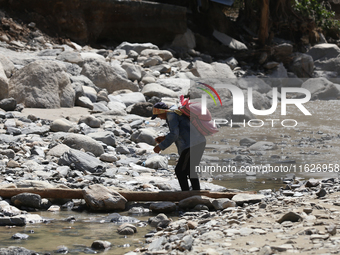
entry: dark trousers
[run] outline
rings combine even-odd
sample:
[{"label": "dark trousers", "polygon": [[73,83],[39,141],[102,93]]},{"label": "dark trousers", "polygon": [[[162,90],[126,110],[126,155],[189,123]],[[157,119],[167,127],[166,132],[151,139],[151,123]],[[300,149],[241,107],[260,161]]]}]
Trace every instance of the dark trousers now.
[{"label": "dark trousers", "polygon": [[188,178],[189,177],[192,187],[193,190],[200,190],[200,185],[197,173],[195,170],[195,166],[198,166],[201,160],[206,144],[206,142],[204,142],[186,149],[181,153],[178,163],[176,166],[175,171],[177,177],[182,191],[188,191],[189,189]]}]

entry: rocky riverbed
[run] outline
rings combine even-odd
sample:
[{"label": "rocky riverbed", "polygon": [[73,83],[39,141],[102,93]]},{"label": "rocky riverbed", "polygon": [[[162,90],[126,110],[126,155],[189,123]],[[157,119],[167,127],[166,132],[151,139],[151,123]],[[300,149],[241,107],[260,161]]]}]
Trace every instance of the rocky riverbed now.
[{"label": "rocky riverbed", "polygon": [[[340,239],[337,233],[339,217],[339,178],[323,174],[319,179],[301,179],[292,174],[282,177],[282,189],[261,189],[258,194],[240,194],[231,199],[212,199],[202,196],[195,196],[175,203],[167,202],[136,204],[129,202],[119,194],[119,190],[142,191],[179,191],[179,186],[174,174],[174,163],[178,156],[173,146],[161,154],[152,153],[156,137],[167,132],[164,121],[150,119],[153,104],[161,100],[170,104],[177,104],[179,96],[191,90],[192,99],[200,96],[194,88],[197,81],[212,85],[230,82],[244,91],[251,87],[254,95],[253,104],[257,109],[269,109],[273,96],[272,87],[301,87],[310,91],[312,100],[327,100],[328,107],[336,102],[340,94],[338,78],[340,49],[337,45],[324,43],[311,47],[307,53],[293,52],[293,45],[286,41],[278,40],[271,55],[264,52],[256,63],[239,62],[233,57],[220,59],[188,48],[180,53],[169,47],[162,48],[150,43],[133,43],[125,42],[114,48],[97,49],[67,41],[63,44],[57,44],[35,28],[35,24],[21,25],[3,16],[2,23],[7,24],[12,34],[27,35],[14,40],[7,34],[1,34],[0,51],[0,147],[0,188],[83,189],[85,199],[47,199],[33,193],[24,193],[0,200],[0,226],[29,226],[33,224],[52,224],[48,217],[39,215],[40,211],[79,211],[118,212],[130,210],[134,214],[153,213],[148,220],[112,214],[91,221],[105,224],[112,223],[114,232],[121,236],[136,236],[140,233],[148,232],[130,254],[267,254],[280,253],[329,254],[338,252]],[[211,140],[202,163],[207,165],[221,161],[233,165],[254,165],[262,163],[264,157],[279,158],[283,157],[277,149],[283,147],[281,142],[267,140],[262,131],[262,139],[253,140],[254,129],[245,128],[237,138],[230,139],[226,131],[218,141]],[[336,155],[339,133],[335,125],[329,124],[325,132],[308,127],[318,137],[305,137],[295,140],[287,139],[286,144],[305,148],[322,153],[324,148]],[[119,246],[92,235],[91,245],[71,252],[83,253],[111,252]],[[226,107],[216,113],[219,118],[234,119],[231,95],[228,91],[218,90]],[[228,191],[227,187],[213,184],[213,175],[203,174],[201,189],[213,191]],[[35,252],[19,247],[1,247],[0,254],[32,254]],[[176,39],[180,46],[190,47],[192,38],[189,30],[184,36]],[[338,162],[327,162],[326,172],[339,173]],[[71,250],[60,242],[58,250],[51,248],[50,253],[66,253]],[[13,239],[32,241],[26,233],[15,233]],[[243,117],[248,121],[256,117],[248,111]],[[300,99],[299,93],[290,93],[289,98]],[[78,220],[71,216],[62,220],[70,222]],[[333,117],[329,116],[321,121],[332,121]],[[281,138],[289,138],[283,129]],[[283,164],[295,162],[285,158]],[[221,157],[222,153],[230,155],[228,159]],[[285,62],[288,55],[293,62]],[[304,132],[296,128],[295,134]],[[231,148],[227,143],[235,143]]]}]

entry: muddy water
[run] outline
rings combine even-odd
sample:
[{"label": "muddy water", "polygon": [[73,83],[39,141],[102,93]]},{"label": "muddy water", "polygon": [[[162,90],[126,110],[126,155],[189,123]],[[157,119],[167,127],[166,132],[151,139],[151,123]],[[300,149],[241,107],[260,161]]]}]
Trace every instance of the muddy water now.
[{"label": "muddy water", "polygon": [[[246,122],[246,127],[233,128],[229,127],[222,127],[219,133],[209,138],[209,155],[216,156],[222,161],[217,164],[227,165],[228,159],[234,158],[238,154],[245,154],[241,151],[235,152],[234,148],[239,145],[239,141],[244,137],[248,137],[258,141],[270,141],[277,144],[278,149],[257,153],[249,154],[254,160],[256,165],[287,166],[291,170],[268,173],[257,172],[254,176],[248,176],[244,173],[213,173],[215,178],[214,183],[230,188],[237,188],[245,190],[255,190],[271,188],[278,188],[283,186],[281,178],[290,173],[294,173],[297,177],[304,178],[324,178],[337,176],[340,171],[340,117],[339,113],[340,105],[340,101],[332,100],[334,101],[317,101],[309,102],[304,105],[312,115],[306,117],[296,106],[288,106],[286,116],[281,116],[279,104],[276,112],[269,116],[258,116],[255,118],[263,120],[264,124],[262,127],[249,127]],[[282,127],[280,122],[286,119],[292,119],[296,120],[298,124],[294,127]],[[290,126],[294,125],[294,121],[285,121],[284,124]],[[276,119],[272,128],[272,121],[266,121],[266,119]],[[314,170],[312,164],[316,164]],[[321,169],[316,167],[320,164]]]},{"label": "muddy water", "polygon": [[[4,227],[0,227],[0,247],[19,246],[38,252],[42,254],[46,252],[53,254],[57,254],[58,246],[62,245],[68,247],[70,254],[81,254],[90,253],[85,250],[90,248],[93,241],[98,240],[105,240],[111,242],[112,248],[106,251],[100,251],[104,254],[123,254],[129,251],[145,246],[145,234],[151,231],[153,228],[144,223],[145,227],[138,227],[138,233],[132,236],[123,236],[117,234],[118,225],[114,223],[101,223],[98,221],[109,214],[87,213],[89,212],[78,213],[70,211],[62,211],[57,213],[47,212],[38,212],[43,218],[54,219],[49,223],[33,224],[29,224],[23,227],[16,227],[10,228]],[[28,240],[14,240],[10,237],[16,233],[24,233],[29,235]],[[152,215],[137,216],[140,221],[146,221]],[[68,216],[73,216],[77,219],[74,223],[65,221]],[[121,213],[121,215],[130,216],[125,213]]]}]

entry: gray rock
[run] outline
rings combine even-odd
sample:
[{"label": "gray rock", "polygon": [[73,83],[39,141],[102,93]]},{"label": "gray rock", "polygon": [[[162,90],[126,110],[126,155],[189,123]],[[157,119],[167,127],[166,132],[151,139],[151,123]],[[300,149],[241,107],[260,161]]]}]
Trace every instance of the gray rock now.
[{"label": "gray rock", "polygon": [[109,102],[107,106],[110,110],[125,111],[126,107],[126,105],[124,103],[116,101],[112,101],[110,102]]},{"label": "gray rock", "polygon": [[116,141],[115,137],[113,133],[109,131],[99,131],[101,132],[92,133],[88,134],[88,136],[97,141],[99,141],[111,146],[115,147],[116,145]]},{"label": "gray rock", "polygon": [[57,119],[52,122],[50,126],[51,131],[56,132],[67,132],[72,128],[74,127],[74,124],[68,120],[63,118],[64,119]]},{"label": "gray rock", "polygon": [[277,222],[281,224],[283,222],[288,221],[293,222],[297,222],[302,220],[302,217],[298,214],[294,212],[289,212],[287,213],[280,218]]},{"label": "gray rock", "polygon": [[321,59],[314,62],[314,64],[316,68],[319,72],[315,73],[318,74],[322,77],[327,77],[325,78],[331,77],[332,79],[335,75],[337,77],[340,73],[340,58],[331,58],[333,59],[329,59],[323,60]]},{"label": "gray rock", "polygon": [[150,210],[157,213],[168,213],[172,212],[176,210],[176,204],[172,202],[155,202],[157,203],[152,203],[150,206]]},{"label": "gray rock", "polygon": [[161,57],[163,61],[167,61],[173,57],[173,56],[171,52],[167,50],[149,49],[144,49],[140,54],[140,56],[150,57],[157,56]]},{"label": "gray rock", "polygon": [[17,105],[17,103],[15,99],[13,98],[5,98],[7,99],[2,99],[0,102],[0,108],[6,111],[14,111]]},{"label": "gray rock", "polygon": [[[9,205],[9,203],[5,201],[0,201],[0,211],[3,215],[8,216],[16,216],[21,214],[21,211],[17,208],[13,206]],[[0,218],[1,220],[1,216]],[[9,220],[8,218],[7,220]]]},{"label": "gray rock", "polygon": [[27,207],[38,208],[38,210],[41,206],[41,196],[37,194],[29,193],[21,193],[11,198],[11,201],[15,206],[20,207]]},{"label": "gray rock", "polygon": [[118,146],[116,148],[116,152],[120,154],[130,154],[130,151],[127,146],[123,145]]},{"label": "gray rock", "polygon": [[132,81],[136,81],[134,80],[140,81],[142,77],[142,73],[143,69],[139,66],[131,64],[124,64],[123,63],[122,68],[126,71],[128,79]]},{"label": "gray rock", "polygon": [[[75,92],[73,89],[69,78],[64,69],[66,68],[53,61],[42,61],[38,60],[17,71],[10,80],[9,85],[9,96],[15,98],[18,103],[23,103],[26,107],[47,108],[73,107],[75,100]],[[25,91],[25,93],[21,92]]]},{"label": "gray rock", "polygon": [[80,66],[82,66],[84,62],[84,61],[80,53],[76,52],[68,51],[64,51],[58,55],[56,59],[65,62],[67,62],[79,65]]},{"label": "gray rock", "polygon": [[245,89],[252,88],[254,92],[255,91],[256,91],[260,93],[267,93],[271,90],[272,90],[271,86],[266,83],[261,79],[254,77],[250,78],[242,78],[237,80],[238,85],[241,89]]},{"label": "gray rock", "polygon": [[293,58],[292,62],[289,67],[289,70],[294,73],[297,77],[302,78],[308,78],[312,77],[314,69],[314,65],[313,58],[309,55],[300,53],[296,53]]},{"label": "gray rock", "polygon": [[83,149],[92,153],[96,156],[99,156],[104,153],[104,149],[102,145],[97,141],[88,136],[83,135],[79,134],[70,134],[64,138],[63,143],[71,148],[76,149],[78,150]]},{"label": "gray rock", "polygon": [[336,225],[332,224],[326,228],[327,232],[328,233],[333,236],[337,234],[337,229]]},{"label": "gray rock", "polygon": [[119,100],[120,100],[127,106],[128,106],[141,102],[146,102],[145,98],[143,94],[144,93],[138,92],[133,92],[131,93],[120,94],[119,96]]},{"label": "gray rock", "polygon": [[315,61],[321,59],[325,60],[328,59],[336,58],[340,53],[340,49],[336,44],[332,44],[325,43],[321,44],[318,44],[311,48],[307,53],[308,55],[312,56],[313,60]]},{"label": "gray rock", "polygon": [[[93,106],[92,112],[98,113],[101,112],[108,112],[109,110],[109,109],[105,104],[101,103],[94,103]],[[125,111],[123,112],[115,111],[119,114],[114,114],[119,116],[123,115],[124,112],[126,113]]]},{"label": "gray rock", "polygon": [[15,153],[12,149],[0,149],[0,154],[3,155],[4,155],[11,159],[15,159],[14,158],[16,154]]},{"label": "gray rock", "polygon": [[133,114],[145,117],[150,117],[152,116],[153,104],[148,102],[140,102],[142,103],[137,103],[133,105],[130,111],[130,114]]},{"label": "gray rock", "polygon": [[236,78],[230,67],[226,64],[222,63],[216,63],[208,64],[202,61],[198,60],[194,62],[194,68],[190,70],[192,71],[195,76],[202,78],[214,78],[221,77],[221,79],[232,78]]},{"label": "gray rock", "polygon": [[94,106],[92,102],[89,98],[85,96],[80,96],[82,97],[77,98],[75,102],[75,105],[78,106],[90,109],[91,110],[93,110]]},{"label": "gray rock", "polygon": [[131,136],[131,140],[137,143],[143,142],[148,144],[151,145],[156,145],[156,140],[155,142],[156,135],[155,131],[151,129],[143,129],[145,128],[135,131]]},{"label": "gray rock", "polygon": [[105,162],[110,162],[108,163],[116,162],[118,159],[116,155],[114,154],[109,153],[105,153],[100,156],[100,160],[101,160]]},{"label": "gray rock", "polygon": [[193,49],[196,47],[196,43],[194,34],[190,29],[186,29],[188,30],[183,34],[180,34],[176,35],[171,45],[172,47],[176,48]]},{"label": "gray rock", "polygon": [[56,253],[57,252],[58,253],[67,254],[69,251],[67,247],[65,246],[58,246],[57,249]]},{"label": "gray rock", "polygon": [[139,55],[143,50],[148,49],[154,49],[158,50],[158,47],[156,45],[149,43],[134,43],[124,42],[115,48],[118,49],[122,49],[126,51],[128,53],[132,50],[138,53]]},{"label": "gray rock", "polygon": [[272,150],[276,150],[277,148],[277,147],[273,142],[261,141],[259,142],[257,142],[249,147],[249,150],[257,151]]},{"label": "gray rock", "polygon": [[262,201],[265,197],[264,195],[258,194],[244,194],[240,193],[233,196],[232,201],[236,202],[237,205],[243,205],[245,203],[251,204],[256,203],[258,203]]},{"label": "gray rock", "polygon": [[320,198],[321,197],[325,197],[327,195],[327,191],[326,190],[322,188],[323,189],[321,189],[315,194]]},{"label": "gray rock", "polygon": [[107,241],[97,240],[93,242],[91,246],[92,249],[97,250],[107,249],[107,248],[111,247],[111,243]]},{"label": "gray rock", "polygon": [[1,54],[0,55],[0,62],[2,66],[2,68],[4,71],[8,79],[9,78],[10,78],[14,72],[16,68],[15,67],[13,63],[5,56]]},{"label": "gray rock", "polygon": [[0,254],[3,255],[31,255],[36,253],[36,252],[29,250],[23,247],[9,246],[11,247],[5,248],[0,248]]},{"label": "gray rock", "polygon": [[101,123],[100,119],[97,118],[91,115],[87,115],[89,116],[84,116],[80,117],[79,122],[78,120],[78,124],[84,123],[90,127],[93,128],[99,128],[101,124]]},{"label": "gray rock", "polygon": [[205,196],[194,196],[187,198],[180,201],[179,200],[178,206],[182,208],[193,208],[197,205],[199,204],[208,206],[210,208],[214,208],[212,203],[213,199],[210,198]]},{"label": "gray rock", "polygon": [[124,210],[127,200],[117,192],[110,190],[104,186],[103,185],[95,184],[83,189],[83,192],[84,198],[88,206],[93,210],[99,211],[114,210]]},{"label": "gray rock", "polygon": [[59,165],[74,166],[74,168],[81,171],[94,173],[103,171],[104,167],[103,163],[98,159],[84,152],[78,150],[70,149],[70,150],[64,153],[60,158],[58,162]]},{"label": "gray rock", "polygon": [[0,96],[0,100],[8,97],[9,91],[9,81],[3,68],[2,64],[0,62],[0,92],[1,90]]},{"label": "gray rock", "polygon": [[169,89],[166,88],[156,83],[150,83],[146,85],[145,85],[142,90],[143,95],[148,97],[150,98],[154,96],[161,98],[164,97],[169,97],[174,98],[178,97],[178,94]]},{"label": "gray rock", "polygon": [[160,155],[156,155],[149,158],[145,161],[145,166],[149,168],[156,169],[167,169],[168,165],[168,161],[166,157]]},{"label": "gray rock", "polygon": [[125,223],[120,226],[119,227],[117,230],[118,234],[123,235],[134,235],[132,234],[137,233],[137,229],[134,225],[127,223]]},{"label": "gray rock", "polygon": [[185,236],[184,236],[179,244],[180,250],[182,251],[189,250],[189,252],[192,248],[193,243],[194,239],[191,235],[187,235]]},{"label": "gray rock", "polygon": [[269,255],[273,254],[273,252],[270,246],[266,245],[262,247],[258,253],[258,255]]},{"label": "gray rock", "polygon": [[[0,226],[25,226],[26,224],[26,219],[24,217],[16,216],[14,217],[0,217]],[[0,253],[1,255],[2,253],[0,251]],[[1,251],[1,248],[0,250]]]},{"label": "gray rock", "polygon": [[313,78],[315,79],[310,79],[304,82],[301,87],[306,89],[310,91],[312,96],[312,99],[328,99],[337,98],[337,97],[340,93],[340,91],[336,85],[324,78]]},{"label": "gray rock", "polygon": [[252,145],[256,143],[256,140],[249,138],[245,137],[247,138],[242,138],[239,143],[240,143],[240,146],[247,146],[247,147]]},{"label": "gray rock", "polygon": [[170,221],[169,219],[165,214],[161,213],[157,215],[157,216],[149,218],[148,221],[149,225],[153,227],[157,227],[161,224],[165,222],[169,223]]},{"label": "gray rock", "polygon": [[147,58],[143,63],[143,66],[146,67],[151,67],[159,65],[162,63],[162,58],[158,56],[154,56],[154,57]]},{"label": "gray rock", "polygon": [[84,92],[84,96],[88,97],[92,103],[95,103],[97,100],[97,90],[95,88],[87,86],[82,86],[83,92]]},{"label": "gray rock", "polygon": [[272,53],[274,55],[274,59],[279,62],[283,62],[285,64],[289,63],[291,60],[291,55],[293,52],[293,45],[288,43],[283,43],[276,46],[274,46],[272,50],[273,50]]},{"label": "gray rock", "polygon": [[213,200],[212,205],[214,206],[215,210],[221,210],[231,207],[236,207],[236,202],[234,201],[229,200],[231,199],[225,198],[219,198],[221,199],[217,199]]},{"label": "gray rock", "polygon": [[81,74],[87,77],[98,87],[107,89],[108,93],[122,89],[129,89],[133,91],[138,91],[138,86],[132,82],[124,78],[115,72],[115,69],[105,62],[105,61],[91,60],[84,64],[83,69]]},{"label": "gray rock", "polygon": [[70,150],[70,147],[64,144],[58,144],[58,145],[54,147],[48,151],[47,155],[51,156],[60,157],[66,152]]},{"label": "gray rock", "polygon": [[163,243],[167,242],[166,241],[165,237],[161,236],[163,237],[160,237],[151,242],[148,247],[148,250],[152,252],[153,251],[157,251],[161,249]]}]

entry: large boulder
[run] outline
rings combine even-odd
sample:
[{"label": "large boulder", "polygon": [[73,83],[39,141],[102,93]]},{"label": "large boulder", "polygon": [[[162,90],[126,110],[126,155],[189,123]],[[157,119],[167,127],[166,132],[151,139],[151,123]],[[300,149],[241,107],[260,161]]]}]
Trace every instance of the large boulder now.
[{"label": "large boulder", "polygon": [[87,77],[97,86],[101,88],[107,88],[108,94],[118,90],[125,89],[129,89],[132,91],[138,91],[138,85],[124,78],[116,72],[114,68],[104,61],[97,60],[91,59],[84,64],[81,74]]},{"label": "large boulder", "polygon": [[289,67],[289,70],[294,73],[297,77],[302,78],[307,78],[312,77],[312,76],[314,69],[314,65],[313,58],[309,55],[300,53],[296,53]]},{"label": "large boulder", "polygon": [[78,150],[70,149],[70,150],[64,153],[60,158],[58,162],[59,165],[62,165],[71,166],[78,170],[85,172],[95,173],[98,172],[102,172],[104,168],[103,163],[98,159],[90,155],[89,154]]},{"label": "large boulder", "polygon": [[196,76],[202,78],[218,78],[216,79],[236,78],[236,77],[231,69],[227,64],[214,62],[215,63],[209,64],[198,60],[194,62],[194,68],[190,71]]},{"label": "large boulder", "polygon": [[139,65],[127,64],[123,64],[122,67],[126,72],[127,74],[127,78],[132,81],[136,81],[134,80],[140,81],[142,77],[142,73],[143,71],[142,67],[138,66]]},{"label": "large boulder", "polygon": [[325,43],[321,44],[318,44],[311,48],[307,53],[309,55],[313,58],[314,61],[321,59],[325,60],[335,58],[340,54],[340,49],[336,44],[332,44]]},{"label": "large boulder", "polygon": [[304,88],[310,91],[312,96],[312,99],[322,99],[320,100],[328,99],[332,99],[337,98],[340,93],[340,86],[334,84],[325,78],[314,78],[306,81],[302,84],[302,88]]},{"label": "large boulder", "polygon": [[8,79],[9,78],[10,78],[14,72],[15,68],[14,64],[5,56],[1,54],[0,55],[0,62],[2,65],[4,71]]},{"label": "large boulder", "polygon": [[102,145],[97,141],[88,136],[87,136],[80,134],[70,134],[64,138],[63,143],[71,148],[81,150],[79,149],[83,149],[92,153],[96,156],[99,156],[104,153],[104,149]]},{"label": "large boulder", "polygon": [[39,209],[41,206],[41,196],[37,194],[29,193],[20,193],[20,194],[13,196],[11,199],[12,204],[16,206],[17,207],[22,207],[22,206],[26,207],[37,208]]},{"label": "large boulder", "polygon": [[129,93],[121,94],[118,96],[121,101],[127,106],[129,106],[136,103],[142,102],[146,102],[145,98],[143,94],[144,93],[138,92],[131,92],[133,93]]},{"label": "large boulder", "polygon": [[144,142],[142,143],[146,143],[150,145],[156,145],[156,140],[155,142],[156,135],[155,131],[151,129],[140,129],[136,131],[131,135],[131,140],[137,143]]},{"label": "large boulder", "polygon": [[116,146],[116,141],[115,137],[113,133],[109,131],[99,131],[101,132],[97,132],[88,134],[88,136],[97,141],[99,141],[111,146]]},{"label": "large boulder", "polygon": [[86,202],[89,207],[93,210],[99,211],[118,210],[124,210],[127,200],[117,192],[108,189],[104,186],[102,185],[96,184],[88,187],[83,190],[83,195]]},{"label": "large boulder", "polygon": [[1,63],[0,64],[0,100],[8,97],[9,82],[4,70],[4,69]]},{"label": "large boulder", "polygon": [[178,97],[178,94],[175,92],[171,90],[156,83],[150,83],[146,85],[145,85],[142,90],[143,95],[148,97],[150,98],[154,96],[161,98],[162,97],[170,97],[174,98]]},{"label": "large boulder", "polygon": [[73,107],[75,100],[75,92],[72,87],[70,80],[65,70],[65,67],[56,62],[47,60],[38,60],[17,71],[10,80],[9,85],[9,96],[15,98],[17,102],[25,105],[26,107],[43,108]]},{"label": "large boulder", "polygon": [[319,70],[331,72],[337,72],[338,76],[340,73],[340,57],[336,57],[338,58],[324,59],[316,60],[314,63],[315,66],[317,70]]}]

